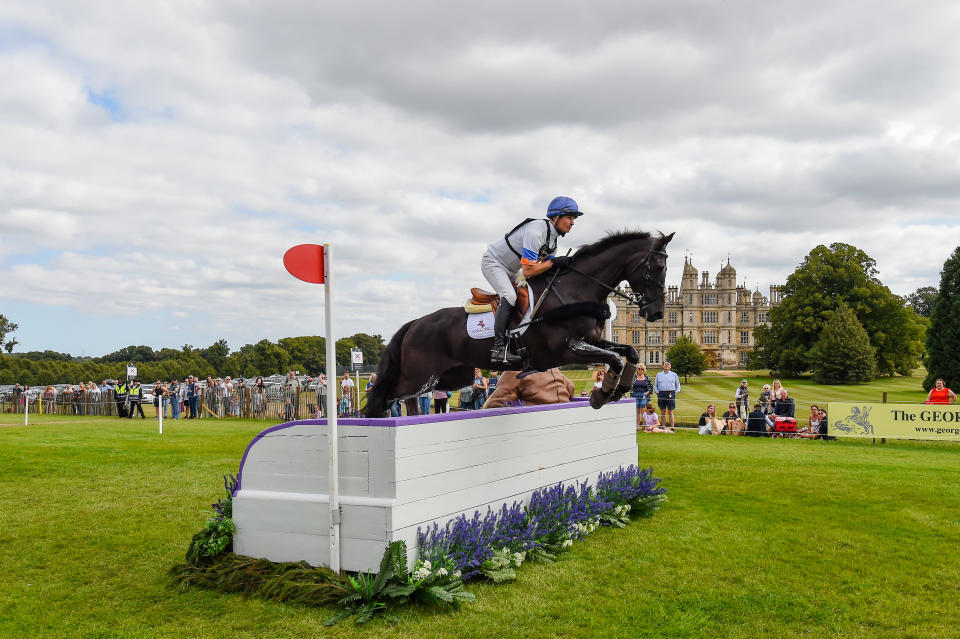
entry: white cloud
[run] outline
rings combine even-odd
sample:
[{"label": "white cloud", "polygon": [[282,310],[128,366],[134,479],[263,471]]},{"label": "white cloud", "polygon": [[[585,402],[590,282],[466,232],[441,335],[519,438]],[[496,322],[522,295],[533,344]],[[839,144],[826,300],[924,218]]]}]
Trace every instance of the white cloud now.
[{"label": "white cloud", "polygon": [[882,279],[898,293],[935,282],[960,228],[954,212],[960,194],[960,137],[955,14],[950,3],[927,3],[923,12],[894,2],[661,3],[603,2],[594,5],[494,2],[474,7],[440,2],[321,4],[281,1],[265,5],[226,3],[129,5],[105,0],[92,3],[5,3],[0,12],[8,42],[0,53],[0,264],[1,298],[45,312],[51,305],[100,318],[104,329],[86,351],[112,351],[110,322],[163,314],[171,327],[136,340],[162,346],[227,337],[232,344],[321,331],[322,294],[284,274],[280,259],[287,247],[304,242],[334,242],[337,262],[337,315],[345,330],[390,333],[411,316],[462,302],[470,285],[484,285],[478,265],[483,247],[561,192],[576,197],[586,212],[562,247],[597,240],[605,231],[627,227],[675,232],[668,281],[678,282],[684,251],[691,250],[696,267],[715,273],[728,256],[750,288],[782,281],[816,243],[852,242],[877,260]]}]

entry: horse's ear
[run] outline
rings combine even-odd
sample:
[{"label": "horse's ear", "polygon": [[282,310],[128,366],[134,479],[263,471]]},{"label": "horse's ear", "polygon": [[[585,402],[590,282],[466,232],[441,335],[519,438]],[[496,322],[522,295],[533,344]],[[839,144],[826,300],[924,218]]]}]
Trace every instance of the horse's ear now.
[{"label": "horse's ear", "polygon": [[666,246],[673,238],[675,234],[675,231],[667,236],[663,236],[663,245]]}]

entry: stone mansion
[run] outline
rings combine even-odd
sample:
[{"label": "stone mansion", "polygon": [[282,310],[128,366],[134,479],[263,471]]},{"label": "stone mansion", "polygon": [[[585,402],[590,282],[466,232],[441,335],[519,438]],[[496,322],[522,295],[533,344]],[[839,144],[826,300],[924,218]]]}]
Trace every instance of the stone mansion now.
[{"label": "stone mansion", "polygon": [[703,270],[699,284],[697,269],[685,258],[681,285],[667,287],[663,319],[654,323],[640,318],[635,306],[628,309],[626,299],[611,297],[618,309],[612,325],[612,341],[629,344],[637,348],[643,361],[649,366],[658,367],[662,364],[666,352],[680,335],[686,335],[700,346],[707,358],[709,368],[732,368],[745,367],[748,354],[754,346],[754,329],[761,324],[769,324],[769,310],[781,300],[780,285],[771,285],[769,298],[763,296],[759,291],[751,292],[743,285],[736,285],[736,271],[729,263],[718,272],[715,283],[709,282],[709,273]]}]

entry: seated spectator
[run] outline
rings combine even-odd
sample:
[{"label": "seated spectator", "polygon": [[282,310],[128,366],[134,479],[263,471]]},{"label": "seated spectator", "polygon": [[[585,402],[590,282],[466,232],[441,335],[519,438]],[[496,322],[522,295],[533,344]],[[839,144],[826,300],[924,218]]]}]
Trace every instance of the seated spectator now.
[{"label": "seated spectator", "polygon": [[778,417],[786,417],[795,418],[795,404],[793,399],[787,393],[786,389],[782,389],[779,398],[774,400],[774,414]]},{"label": "seated spectator", "polygon": [[574,383],[560,372],[559,368],[552,368],[545,371],[530,370],[522,371],[505,371],[499,378],[497,386],[483,404],[481,408],[496,408],[520,404],[552,404],[569,402],[575,391]]},{"label": "seated spectator", "polygon": [[772,400],[774,401],[778,400],[785,391],[785,389],[782,385],[779,379],[774,379],[773,384],[771,391]]},{"label": "seated spectator", "polygon": [[701,415],[698,424],[698,435],[719,435],[722,431],[724,424],[723,420],[716,417],[714,404],[709,404],[706,409]]},{"label": "seated spectator", "polygon": [[820,414],[819,407],[815,404],[811,406],[811,412],[807,426],[797,431],[797,435],[799,438],[810,439],[816,439],[820,437]]},{"label": "seated spectator", "polygon": [[644,421],[643,432],[652,433],[672,433],[675,431],[670,428],[666,428],[661,426],[653,405],[648,405],[644,414]]},{"label": "seated spectator", "polygon": [[927,399],[925,403],[930,404],[939,404],[946,405],[954,403],[957,398],[956,394],[950,389],[945,386],[944,379],[936,379],[934,387],[930,391]]},{"label": "seated spectator", "polygon": [[768,419],[763,411],[761,403],[755,403],[753,410],[748,416],[745,435],[752,437],[762,437],[767,436],[768,428]]}]

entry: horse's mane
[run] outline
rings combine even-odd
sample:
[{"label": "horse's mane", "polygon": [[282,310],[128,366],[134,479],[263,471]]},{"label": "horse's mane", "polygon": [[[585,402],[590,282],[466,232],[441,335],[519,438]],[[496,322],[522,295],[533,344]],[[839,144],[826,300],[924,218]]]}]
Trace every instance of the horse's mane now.
[{"label": "horse's mane", "polygon": [[624,230],[611,233],[596,242],[580,247],[574,255],[579,259],[585,258],[604,253],[610,248],[623,242],[632,240],[647,239],[651,237],[650,232]]}]

